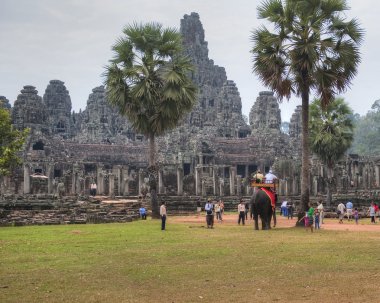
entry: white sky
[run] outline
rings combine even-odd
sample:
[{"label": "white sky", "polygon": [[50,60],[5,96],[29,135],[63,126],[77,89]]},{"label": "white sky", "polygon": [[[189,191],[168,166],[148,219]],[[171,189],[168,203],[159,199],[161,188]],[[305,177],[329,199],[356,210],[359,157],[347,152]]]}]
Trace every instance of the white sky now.
[{"label": "white sky", "polygon": [[[260,91],[267,90],[251,72],[250,37],[251,30],[262,24],[264,20],[258,20],[256,10],[259,0],[108,0],[0,0],[0,94],[8,98],[12,105],[24,85],[34,85],[42,98],[49,80],[56,79],[64,81],[70,94],[74,110],[84,109],[89,95],[94,87],[101,85],[103,81],[101,76],[108,61],[112,57],[111,46],[120,35],[124,26],[135,21],[140,22],[156,21],[168,26],[179,28],[181,17],[192,12],[198,12],[205,31],[205,37],[209,47],[209,58],[214,60],[215,64],[225,67],[228,79],[235,80],[241,96],[243,105],[243,114],[248,115],[251,108]],[[372,0],[348,0],[351,9],[348,13],[347,18],[357,17],[366,31],[365,40],[361,49],[362,59],[358,74],[351,87],[343,96],[357,114],[365,114],[380,96],[377,76],[380,71],[380,58],[378,54],[380,39],[377,33],[379,21],[380,1]],[[282,121],[288,121],[295,108],[301,102],[293,97],[288,103],[285,99],[281,105]]]}]

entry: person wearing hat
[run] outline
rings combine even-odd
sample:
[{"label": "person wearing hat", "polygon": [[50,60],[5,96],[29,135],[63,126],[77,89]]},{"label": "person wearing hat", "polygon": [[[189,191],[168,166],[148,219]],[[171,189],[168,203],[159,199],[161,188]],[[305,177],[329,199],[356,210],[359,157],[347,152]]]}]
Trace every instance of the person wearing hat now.
[{"label": "person wearing hat", "polygon": [[265,183],[274,183],[274,180],[277,179],[278,179],[276,175],[274,175],[272,170],[270,169],[268,173],[265,176]]},{"label": "person wearing hat", "polygon": [[243,203],[243,199],[240,199],[240,203],[238,205],[238,213],[239,215],[238,222],[239,226],[241,221],[242,221],[242,225],[245,225],[245,204]]},{"label": "person wearing hat", "polygon": [[262,181],[264,177],[264,175],[262,174],[260,169],[258,169],[256,173],[256,174],[253,175],[253,179],[254,179],[256,183],[262,183]]},{"label": "person wearing hat", "polygon": [[214,223],[214,206],[211,199],[209,197],[208,200],[205,206],[206,216],[206,220],[207,228],[211,228],[212,230]]}]

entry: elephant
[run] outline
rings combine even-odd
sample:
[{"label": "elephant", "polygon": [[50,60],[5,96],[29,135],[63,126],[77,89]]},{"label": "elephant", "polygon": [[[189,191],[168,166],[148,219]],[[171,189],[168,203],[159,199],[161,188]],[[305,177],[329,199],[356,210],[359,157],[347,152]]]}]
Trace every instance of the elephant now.
[{"label": "elephant", "polygon": [[265,230],[271,229],[271,220],[273,215],[274,223],[274,227],[276,223],[276,219],[275,212],[272,207],[270,198],[268,196],[263,190],[259,189],[260,190],[255,190],[252,196],[250,201],[251,205],[251,210],[253,217],[255,221],[255,230],[259,230],[258,221],[259,215],[262,222],[262,229]]}]

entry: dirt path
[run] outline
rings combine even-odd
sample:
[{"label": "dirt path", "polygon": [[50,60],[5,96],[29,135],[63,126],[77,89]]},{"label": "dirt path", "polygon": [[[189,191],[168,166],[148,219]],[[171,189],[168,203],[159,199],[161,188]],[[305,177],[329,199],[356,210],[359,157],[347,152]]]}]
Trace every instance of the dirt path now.
[{"label": "dirt path", "polygon": [[[376,224],[370,225],[370,218],[360,219],[357,226],[354,221],[348,222],[346,218],[343,224],[339,224],[337,219],[325,219],[324,224],[321,224],[321,229],[332,230],[359,231],[369,231],[380,232],[380,222]],[[205,219],[205,215],[203,214],[200,216],[177,216],[169,217],[168,219],[173,222],[183,223],[200,224],[206,224]],[[277,216],[277,228],[285,228],[294,227],[297,219],[289,220],[281,216]],[[218,226],[219,224],[228,225],[237,225],[238,215],[229,214],[225,214],[222,223],[215,221],[215,226]],[[247,225],[253,226],[253,220],[248,219]]]}]

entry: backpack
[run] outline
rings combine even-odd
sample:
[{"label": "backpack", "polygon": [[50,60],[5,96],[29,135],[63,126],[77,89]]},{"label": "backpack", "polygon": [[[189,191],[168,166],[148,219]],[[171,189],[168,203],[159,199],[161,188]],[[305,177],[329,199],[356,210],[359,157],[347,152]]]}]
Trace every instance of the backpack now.
[{"label": "backpack", "polygon": [[[208,215],[212,215],[212,207],[209,208],[211,209],[206,210],[206,214]],[[210,204],[207,205],[212,206]]]}]

